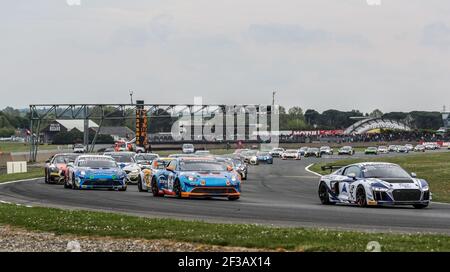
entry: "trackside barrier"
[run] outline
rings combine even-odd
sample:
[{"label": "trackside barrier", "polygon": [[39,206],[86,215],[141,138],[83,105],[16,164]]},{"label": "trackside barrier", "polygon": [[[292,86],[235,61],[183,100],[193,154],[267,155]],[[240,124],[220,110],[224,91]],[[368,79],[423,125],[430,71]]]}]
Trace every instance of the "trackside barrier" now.
[{"label": "trackside barrier", "polygon": [[19,162],[7,162],[7,174],[22,173],[26,173],[27,171],[27,163],[26,161],[23,161]]}]

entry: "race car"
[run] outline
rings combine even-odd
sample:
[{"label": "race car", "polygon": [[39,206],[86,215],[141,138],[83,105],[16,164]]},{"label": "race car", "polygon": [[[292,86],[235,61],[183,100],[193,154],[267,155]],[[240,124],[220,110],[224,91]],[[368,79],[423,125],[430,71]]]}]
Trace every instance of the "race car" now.
[{"label": "race car", "polygon": [[369,147],[367,148],[366,148],[364,153],[367,155],[378,155],[378,148],[376,147]]},{"label": "race car", "polygon": [[135,157],[136,153],[132,152],[106,152],[102,155],[113,157],[112,158],[116,160],[117,164],[124,170],[127,175],[128,179],[128,183],[135,184],[139,183],[138,182],[140,170],[141,170],[137,163],[136,164]]},{"label": "race car", "polygon": [[396,145],[389,145],[388,150],[390,152],[397,152],[398,146]]},{"label": "race car", "polygon": [[403,146],[398,146],[397,151],[399,153],[409,153],[409,149],[407,147]]},{"label": "race car", "polygon": [[273,164],[273,158],[270,154],[269,152],[260,151],[256,154],[258,162],[261,162],[269,164]]},{"label": "race car", "polygon": [[152,182],[152,192],[154,196],[162,196],[166,195],[178,197],[226,197],[230,200],[236,200],[240,198],[241,190],[241,182],[237,173],[232,168],[210,158],[178,158],[169,163],[165,170],[158,172],[154,177],[155,182]]},{"label": "race car", "polygon": [[57,154],[52,157],[46,162],[44,170],[45,174],[45,183],[59,183],[63,182],[66,176],[67,166],[68,163],[73,163],[80,154],[72,154]]},{"label": "race car", "polygon": [[320,153],[321,157],[323,155],[333,155],[333,151],[334,152],[332,148],[328,146],[324,146],[320,147]]},{"label": "race car", "polygon": [[154,159],[160,158],[158,154],[150,153],[138,153],[140,154],[136,154],[134,158],[139,168],[143,169],[146,168],[150,167]]},{"label": "race car", "polygon": [[319,148],[308,148],[304,154],[304,157],[317,157],[317,158],[321,157],[321,153]]},{"label": "race car", "polygon": [[[418,209],[427,207],[431,201],[431,196],[428,184],[425,180],[416,178],[414,173],[409,174],[398,165],[390,163],[378,162],[367,162],[354,164],[343,167],[329,175],[322,176],[319,183],[318,195],[322,204],[352,203],[362,207],[369,205],[411,205]],[[327,167],[332,170],[335,167]]]},{"label": "race car", "polygon": [[109,156],[93,155],[82,155],[77,158],[74,163],[68,163],[67,177],[64,183],[64,188],[81,189],[96,189],[94,188],[113,189],[123,191],[127,190],[127,175],[117,164],[115,160]]},{"label": "race car", "polygon": [[284,160],[290,159],[299,160],[301,159],[301,157],[298,151],[299,150],[292,149],[288,149],[284,151],[281,157]]},{"label": "race car", "polygon": [[186,154],[194,153],[195,151],[194,145],[192,144],[183,144],[182,147],[182,152]]},{"label": "race car", "polygon": [[253,150],[248,150],[240,153],[240,158],[245,162],[243,163],[247,163],[251,165],[258,165],[259,163],[257,156],[257,152],[259,151]]},{"label": "race car", "polygon": [[216,157],[215,160],[233,168],[240,176],[241,180],[246,180],[248,175],[248,166],[241,160],[237,158],[223,157]]},{"label": "race car", "polygon": [[416,145],[414,148],[414,152],[425,152],[426,149],[424,145]]},{"label": "race car", "polygon": [[384,146],[379,146],[378,149],[378,153],[382,154],[386,154],[389,153],[388,147]]},{"label": "race car", "polygon": [[203,156],[201,157],[207,156],[211,156],[211,152],[208,150],[198,150],[193,153],[197,156]]},{"label": "race car", "polygon": [[407,149],[409,150],[407,151],[413,151],[414,150],[414,146],[411,144],[405,144],[404,148],[405,147]]},{"label": "race car", "polygon": [[338,151],[338,155],[354,155],[355,153],[354,149],[350,146],[345,146],[341,148]]},{"label": "race car", "polygon": [[298,152],[300,156],[304,156],[306,152],[309,148],[310,147],[301,147],[298,151]]},{"label": "race car", "polygon": [[87,151],[85,146],[81,144],[75,144],[73,148],[73,152],[76,153],[85,153]]},{"label": "race car", "polygon": [[274,148],[270,151],[270,155],[273,157],[281,157],[282,153],[286,150],[283,148]]},{"label": "race car", "polygon": [[170,162],[175,159],[173,158],[157,158],[152,161],[152,162],[149,167],[146,167],[142,169],[139,175],[138,185],[137,183],[139,193],[140,192],[148,192],[151,188],[151,183],[154,176],[159,171],[161,171],[165,169],[169,162]]}]

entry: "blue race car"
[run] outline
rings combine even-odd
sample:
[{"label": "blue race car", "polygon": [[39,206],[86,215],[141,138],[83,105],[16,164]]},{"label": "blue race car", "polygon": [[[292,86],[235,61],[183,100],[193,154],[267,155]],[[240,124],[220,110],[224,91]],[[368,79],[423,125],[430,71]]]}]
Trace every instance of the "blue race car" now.
[{"label": "blue race car", "polygon": [[264,162],[268,164],[273,164],[273,159],[272,155],[268,152],[261,151],[256,154],[258,162]]},{"label": "blue race car", "polygon": [[241,192],[241,181],[238,173],[229,166],[212,158],[178,158],[170,162],[167,166],[165,170],[159,172],[152,178],[151,189],[154,196],[162,196],[166,195],[175,196],[179,198],[196,197],[226,197],[230,200],[235,200],[239,199]]},{"label": "blue race car", "polygon": [[69,164],[66,177],[64,184],[64,188],[81,189],[92,189],[97,188],[112,189],[116,189],[120,191],[126,191],[127,187],[127,174],[119,167],[114,159],[108,156],[88,155],[78,156],[75,162]]}]

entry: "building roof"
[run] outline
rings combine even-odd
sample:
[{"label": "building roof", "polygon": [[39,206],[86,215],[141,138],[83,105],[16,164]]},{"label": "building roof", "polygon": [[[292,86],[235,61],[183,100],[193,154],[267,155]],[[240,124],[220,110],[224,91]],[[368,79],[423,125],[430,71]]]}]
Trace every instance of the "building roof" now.
[{"label": "building roof", "polygon": [[[136,133],[129,128],[124,126],[120,127],[103,127],[103,125],[100,129],[99,134],[106,135],[113,135],[125,138],[125,137],[134,136],[135,134]],[[94,128],[94,130],[97,130],[99,128]]]},{"label": "building roof", "polygon": [[[69,131],[76,129],[81,132],[84,132],[84,120],[56,120],[56,122],[60,124],[66,128]],[[98,128],[98,125],[94,122],[91,120],[90,119],[88,123],[90,129],[91,128]]]}]

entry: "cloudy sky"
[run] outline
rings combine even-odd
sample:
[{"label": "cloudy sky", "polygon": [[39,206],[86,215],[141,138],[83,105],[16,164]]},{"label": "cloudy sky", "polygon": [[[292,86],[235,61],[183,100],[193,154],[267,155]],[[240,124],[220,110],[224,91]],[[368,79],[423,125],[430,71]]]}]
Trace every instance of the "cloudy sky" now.
[{"label": "cloudy sky", "polygon": [[134,90],[136,98],[144,99],[148,103],[193,103],[194,96],[202,96],[205,103],[243,104],[271,103],[272,90],[277,90],[276,104],[322,110],[333,108],[344,110],[359,109],[365,112],[378,108],[384,111],[441,110],[444,104],[450,107],[450,0],[381,0],[381,5],[367,5],[378,0],[74,0],[0,0],[0,109],[7,106],[24,107],[32,103],[125,103],[129,101],[128,90]]}]

